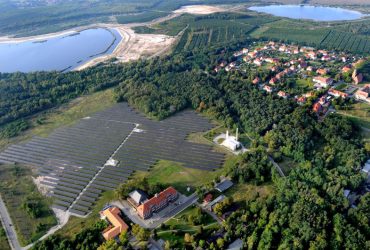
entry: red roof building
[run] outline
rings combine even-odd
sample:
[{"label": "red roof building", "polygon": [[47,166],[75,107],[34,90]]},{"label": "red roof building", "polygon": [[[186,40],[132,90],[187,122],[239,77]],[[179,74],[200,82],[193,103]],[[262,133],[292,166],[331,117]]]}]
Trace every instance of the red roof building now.
[{"label": "red roof building", "polygon": [[355,70],[352,75],[352,78],[355,84],[358,84],[362,82],[363,81],[363,77],[362,73],[358,73],[357,70]]},{"label": "red roof building", "polygon": [[370,102],[370,84],[365,85],[362,89],[360,89],[355,93],[355,97],[356,99],[365,101]]},{"label": "red roof building", "polygon": [[141,218],[146,219],[152,216],[153,212],[159,211],[165,207],[172,201],[176,200],[178,196],[178,192],[172,187],[168,187],[168,188],[156,195],[139,206],[137,209],[138,214]]},{"label": "red roof building", "polygon": [[288,98],[288,94],[287,93],[283,91],[279,91],[277,95],[280,97],[284,98],[284,99]]},{"label": "red roof building", "polygon": [[101,216],[106,219],[108,220],[111,225],[106,229],[102,233],[105,240],[109,240],[114,238],[118,236],[123,231],[127,231],[128,229],[128,225],[124,222],[120,216],[121,212],[119,208],[115,207],[111,207],[101,212]]},{"label": "red roof building", "polygon": [[260,83],[260,79],[261,78],[257,77],[252,81],[253,84],[257,84]]},{"label": "red roof building", "polygon": [[273,90],[271,86],[265,85],[263,88],[266,92],[271,93]]},{"label": "red roof building", "polygon": [[269,84],[275,85],[278,81],[279,80],[275,77],[274,77],[270,79]]},{"label": "red roof building", "polygon": [[349,65],[347,65],[343,67],[342,70],[343,73],[347,73],[347,72],[351,71],[352,67]]},{"label": "red roof building", "polygon": [[210,194],[210,193],[206,195],[203,200],[204,203],[208,203],[211,202],[213,197],[212,194]]},{"label": "red roof building", "polygon": [[333,83],[333,79],[332,79],[328,77],[315,77],[314,76],[313,81],[318,84],[322,87],[326,88],[327,87]]},{"label": "red roof building", "polygon": [[316,113],[321,113],[323,110],[323,108],[321,104],[317,102],[318,103],[315,103],[313,107],[313,111]]},{"label": "red roof building", "polygon": [[341,91],[336,90],[334,89],[330,89],[328,92],[328,94],[333,96],[336,97],[340,97],[344,99],[346,99],[348,96],[348,94]]},{"label": "red roof building", "polygon": [[329,70],[321,68],[319,69],[315,72],[321,75],[325,75],[329,72],[327,71]]}]

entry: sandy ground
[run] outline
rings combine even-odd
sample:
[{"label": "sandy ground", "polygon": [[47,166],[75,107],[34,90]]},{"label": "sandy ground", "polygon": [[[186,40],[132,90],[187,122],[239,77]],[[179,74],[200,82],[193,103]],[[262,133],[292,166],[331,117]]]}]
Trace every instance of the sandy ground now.
[{"label": "sandy ground", "polygon": [[179,9],[174,11],[174,13],[186,13],[198,15],[203,15],[215,13],[224,11],[225,9],[221,7],[216,6],[202,5],[187,5],[189,6],[184,6]]}]

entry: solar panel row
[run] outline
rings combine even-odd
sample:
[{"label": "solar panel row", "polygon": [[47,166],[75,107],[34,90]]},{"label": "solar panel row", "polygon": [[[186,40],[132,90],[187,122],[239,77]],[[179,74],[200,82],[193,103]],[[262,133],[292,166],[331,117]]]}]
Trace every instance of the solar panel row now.
[{"label": "solar panel row", "polygon": [[[11,146],[0,154],[0,162],[6,163],[17,162],[37,166],[42,177],[42,184],[49,187],[51,193],[55,199],[55,207],[82,216],[88,214],[95,202],[103,191],[114,189],[130,177],[135,170],[147,170],[161,159],[179,162],[186,167],[196,168],[204,170],[212,170],[221,166],[224,160],[224,155],[213,151],[211,146],[193,143],[186,140],[187,135],[192,132],[199,132],[211,129],[213,125],[206,119],[192,111],[183,111],[163,121],[150,120],[130,107],[125,103],[120,103],[111,108],[84,119],[72,126],[58,129],[46,138],[36,137],[25,143]],[[111,157],[119,161],[119,166],[106,166],[105,164]]]}]

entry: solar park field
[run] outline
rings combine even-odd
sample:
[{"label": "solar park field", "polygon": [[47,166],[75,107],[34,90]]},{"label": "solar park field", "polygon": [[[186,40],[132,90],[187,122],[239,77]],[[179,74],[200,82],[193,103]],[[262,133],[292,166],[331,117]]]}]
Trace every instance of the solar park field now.
[{"label": "solar park field", "polygon": [[[120,103],[111,108],[80,120],[75,125],[58,129],[47,137],[35,137],[25,143],[11,146],[4,151],[0,153],[0,164],[20,163],[37,167],[41,183],[50,189],[50,194],[55,198],[54,207],[78,216],[83,216],[89,213],[93,205],[103,191],[115,189],[121,183],[128,179],[135,170],[148,170],[160,160],[167,160],[181,163],[185,167],[207,170],[212,170],[222,166],[225,156],[220,153],[213,151],[211,146],[202,144],[193,143],[185,140],[189,133],[205,131],[210,129],[214,126],[205,118],[192,111],[183,111],[163,121],[150,120],[129,107],[127,103]],[[119,161],[119,166],[110,166],[105,163],[112,158]]]}]

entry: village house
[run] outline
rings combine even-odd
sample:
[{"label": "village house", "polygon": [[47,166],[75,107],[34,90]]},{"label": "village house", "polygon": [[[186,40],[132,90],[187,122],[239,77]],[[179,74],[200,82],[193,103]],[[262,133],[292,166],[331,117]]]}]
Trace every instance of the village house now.
[{"label": "village house", "polygon": [[256,59],[252,62],[257,66],[261,66],[262,65],[262,61],[261,60],[257,58],[258,59]]},{"label": "village house", "polygon": [[319,104],[321,105],[325,105],[327,101],[326,97],[327,99],[327,96],[325,95],[321,97],[320,97],[318,101]]},{"label": "village house", "polygon": [[151,217],[153,213],[153,212],[157,212],[168,206],[170,202],[175,201],[178,197],[178,192],[172,187],[168,187],[168,188],[151,198],[151,199],[147,200],[139,206],[137,208],[138,215],[143,219],[146,219]]},{"label": "village house", "polygon": [[277,95],[280,97],[284,98],[285,99],[286,99],[290,96],[285,92],[283,91],[279,91]]},{"label": "village house", "polygon": [[299,105],[303,105],[306,101],[307,100],[306,97],[302,96],[301,96],[297,98],[296,99],[296,100]]},{"label": "village house", "polygon": [[261,78],[257,77],[252,81],[253,84],[257,84],[260,83],[260,79]]},{"label": "village house", "polygon": [[370,103],[370,84],[365,85],[363,88],[362,88],[358,90],[355,94],[355,97],[358,101],[359,100],[365,101]]},{"label": "village house", "polygon": [[277,83],[278,83],[278,79],[275,77],[274,77],[270,79],[269,84],[274,85]]},{"label": "village house", "polygon": [[338,90],[332,89],[331,88],[328,92],[328,94],[337,98],[340,97],[344,99],[348,98],[348,94]]},{"label": "village house", "polygon": [[333,83],[333,79],[328,77],[314,77],[312,81],[316,83],[315,86],[315,87],[322,88],[326,88],[332,84]]},{"label": "village house", "polygon": [[271,86],[265,85],[263,88],[266,92],[271,93],[273,92],[273,90]]},{"label": "village house", "polygon": [[318,114],[322,113],[323,111],[323,107],[320,103],[316,102],[313,106],[313,112],[317,113]]},{"label": "village house", "polygon": [[315,52],[313,51],[309,51],[311,52],[308,52],[306,56],[311,59],[314,60],[318,59],[317,58],[317,56]]},{"label": "village house", "polygon": [[127,231],[129,227],[128,226],[123,220],[120,215],[121,215],[121,212],[119,208],[115,207],[110,207],[100,212],[100,214],[101,218],[107,220],[110,224],[111,225],[102,232],[103,236],[105,240],[110,240],[115,238],[120,235],[123,231]]},{"label": "village house", "polygon": [[215,72],[217,73],[221,71],[222,67],[220,66],[216,66],[214,69]]},{"label": "village house", "polygon": [[324,55],[321,59],[323,61],[330,61],[331,59],[332,58],[328,55]]},{"label": "village house", "polygon": [[355,84],[358,84],[362,82],[363,81],[363,77],[362,73],[358,73],[357,70],[354,70],[353,75],[352,73],[352,78]]},{"label": "village house", "polygon": [[317,70],[316,73],[320,75],[324,75],[328,74],[328,70],[324,68],[321,68]]},{"label": "village house", "polygon": [[253,52],[248,52],[248,56],[252,58],[255,58],[258,54],[258,52],[256,51],[251,51]]}]

